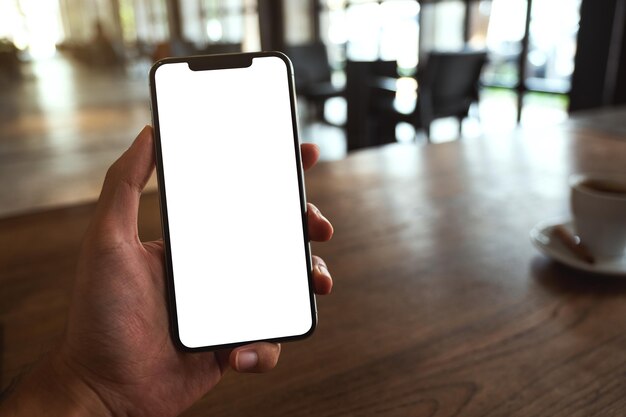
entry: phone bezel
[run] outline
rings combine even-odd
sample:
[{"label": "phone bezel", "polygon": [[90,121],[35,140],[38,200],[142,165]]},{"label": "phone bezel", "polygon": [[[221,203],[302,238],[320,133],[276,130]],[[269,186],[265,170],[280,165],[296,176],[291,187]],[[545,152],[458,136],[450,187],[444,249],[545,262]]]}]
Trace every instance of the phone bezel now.
[{"label": "phone bezel", "polygon": [[[307,211],[305,187],[300,151],[300,141],[298,132],[297,111],[293,67],[288,57],[280,52],[265,52],[243,53],[166,58],[158,61],[152,66],[149,74],[151,99],[152,121],[154,129],[155,147],[155,155],[162,229],[164,244],[164,252],[168,297],[168,305],[170,325],[170,331],[174,344],[181,350],[189,352],[211,351],[231,348],[257,342],[284,342],[304,339],[313,333],[317,325],[317,312],[312,273],[312,264],[308,230],[307,225]],[[181,341],[178,325],[173,268],[171,254],[171,246],[167,208],[167,197],[164,176],[155,75],[160,66],[170,64],[187,63],[192,71],[204,71],[240,68],[250,66],[254,58],[263,58],[265,57],[278,57],[285,63],[287,73],[295,153],[303,231],[311,316],[311,326],[308,331],[300,335],[294,335],[267,339],[249,340],[233,343],[196,347],[188,347]]]}]

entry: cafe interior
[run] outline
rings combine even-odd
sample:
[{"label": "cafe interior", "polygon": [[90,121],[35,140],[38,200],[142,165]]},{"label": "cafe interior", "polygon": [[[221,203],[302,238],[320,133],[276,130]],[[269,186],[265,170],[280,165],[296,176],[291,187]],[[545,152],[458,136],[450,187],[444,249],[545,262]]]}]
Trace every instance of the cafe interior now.
[{"label": "cafe interior", "polygon": [[[151,118],[148,74],[153,63],[167,57],[279,50],[290,57],[294,70],[300,140],[318,145],[321,161],[305,174],[306,196],[334,224],[334,238],[328,243],[312,243],[312,252],[325,259],[334,281],[333,295],[317,298],[319,326],[309,339],[283,344],[280,362],[272,373],[251,376],[228,373],[212,392],[185,412],[184,416],[626,416],[626,255],[587,262],[581,254],[570,194],[576,174],[626,179],[626,2],[615,0],[188,0],[0,0],[0,349],[0,390],[9,387],[63,336],[80,247],[108,169]],[[144,241],[161,238],[157,182],[153,175],[143,193],[139,215],[139,235]],[[620,225],[603,233],[626,233],[626,209]]]}]

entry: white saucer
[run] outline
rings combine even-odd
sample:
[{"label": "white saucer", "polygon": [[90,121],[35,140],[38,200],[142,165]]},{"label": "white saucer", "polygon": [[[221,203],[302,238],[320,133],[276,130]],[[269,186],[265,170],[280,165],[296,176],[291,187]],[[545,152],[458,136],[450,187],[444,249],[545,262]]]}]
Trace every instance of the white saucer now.
[{"label": "white saucer", "polygon": [[563,222],[557,222],[553,221],[540,223],[533,228],[530,233],[531,241],[539,251],[559,262],[574,268],[595,273],[618,276],[626,278],[626,255],[618,259],[608,261],[598,260],[593,264],[585,262],[576,257],[562,242],[552,236],[552,230],[555,226],[562,225],[568,230],[574,234],[573,227],[571,221]]}]

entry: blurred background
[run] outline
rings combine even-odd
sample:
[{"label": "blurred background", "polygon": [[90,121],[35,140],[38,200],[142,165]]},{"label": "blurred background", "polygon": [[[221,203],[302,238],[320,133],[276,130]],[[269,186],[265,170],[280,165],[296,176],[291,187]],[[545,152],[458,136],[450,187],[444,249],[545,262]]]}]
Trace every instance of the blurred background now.
[{"label": "blurred background", "polygon": [[521,125],[539,128],[566,120],[570,111],[615,105],[624,102],[622,91],[624,56],[624,2],[617,0],[599,3],[587,0],[184,0],[0,0],[0,216],[96,199],[106,168],[127,146],[143,125],[150,123],[148,71],[154,61],[170,56],[281,49],[291,57],[295,68],[302,139],[320,144],[324,160],[340,159],[358,149],[395,142],[434,145],[466,136],[496,135]]}]

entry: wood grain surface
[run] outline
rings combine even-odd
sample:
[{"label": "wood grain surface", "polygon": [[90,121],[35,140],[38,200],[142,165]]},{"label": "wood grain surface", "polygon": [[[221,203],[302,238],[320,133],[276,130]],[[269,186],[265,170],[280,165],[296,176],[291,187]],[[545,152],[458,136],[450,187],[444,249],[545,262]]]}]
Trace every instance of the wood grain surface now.
[{"label": "wood grain surface", "polygon": [[[331,243],[314,246],[314,252],[325,258],[336,281],[332,296],[318,298],[319,328],[309,340],[284,345],[279,367],[268,375],[240,375],[230,372],[210,394],[185,413],[186,417],[208,416],[626,416],[626,281],[579,272],[552,262],[532,249],[527,233],[537,222],[554,217],[568,218],[567,176],[573,172],[594,171],[626,172],[626,142],[622,138],[569,125],[544,130],[522,130],[507,135],[426,146],[396,145],[354,153],[344,161],[323,163],[307,175],[307,196],[334,222],[336,233]],[[0,220],[0,323],[2,327],[2,386],[24,370],[62,334],[73,270],[81,237],[94,206],[85,205]],[[140,231],[146,239],[160,236],[157,197],[149,193],[143,197]]]}]

